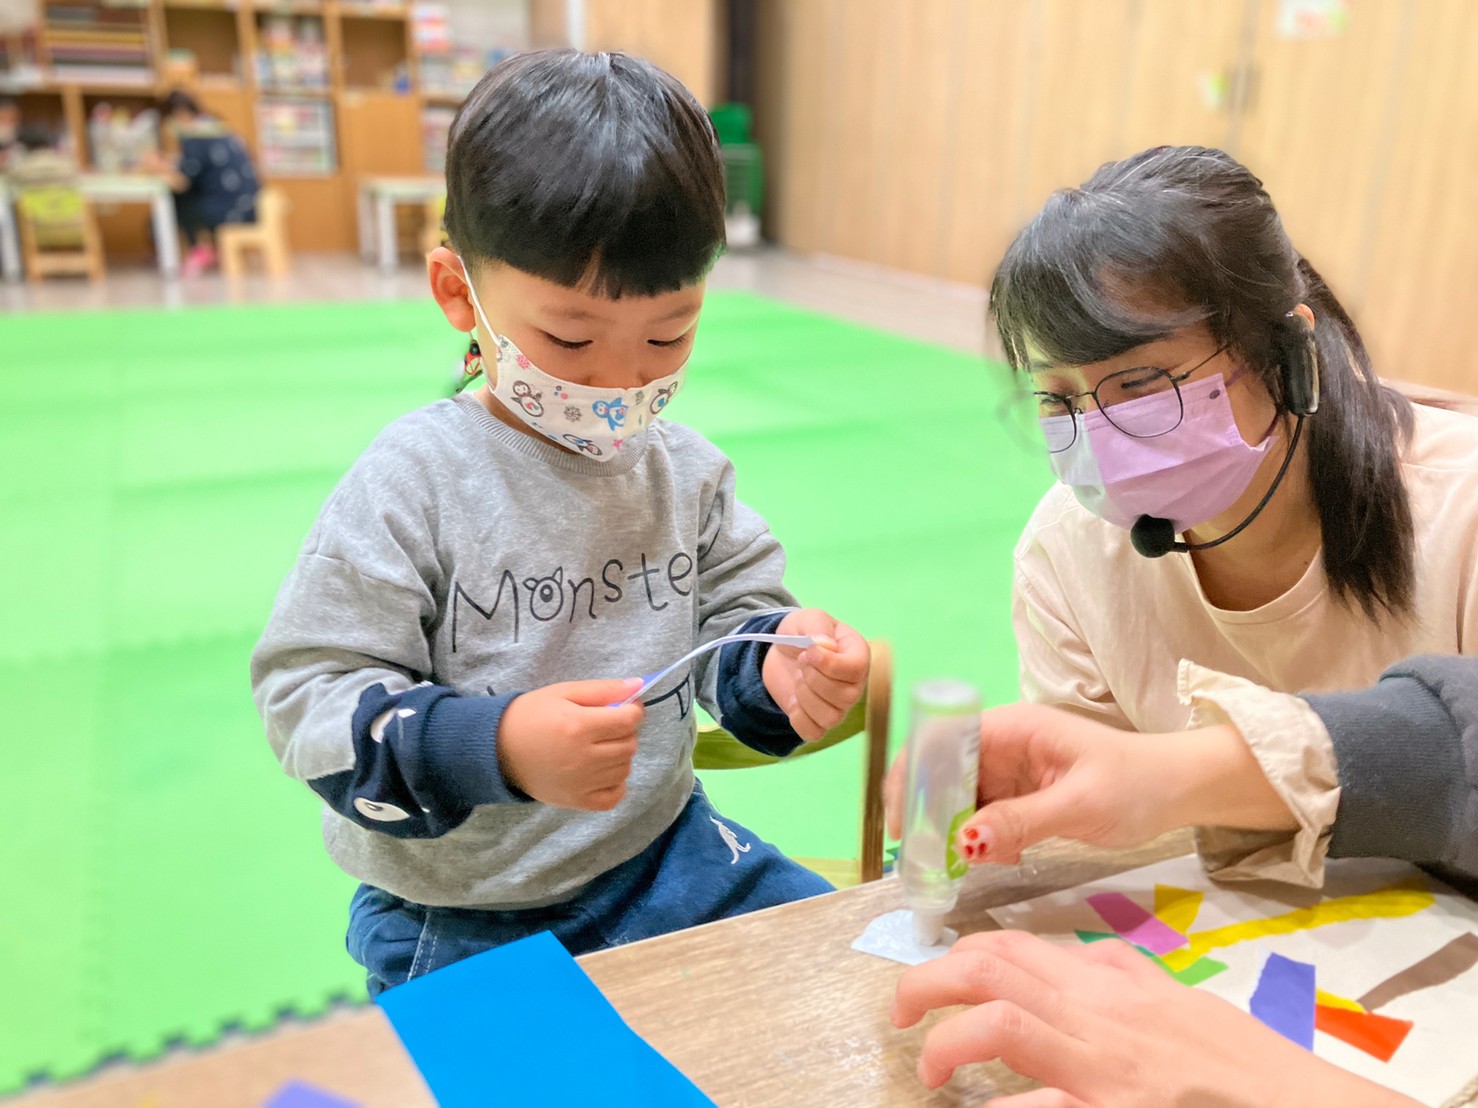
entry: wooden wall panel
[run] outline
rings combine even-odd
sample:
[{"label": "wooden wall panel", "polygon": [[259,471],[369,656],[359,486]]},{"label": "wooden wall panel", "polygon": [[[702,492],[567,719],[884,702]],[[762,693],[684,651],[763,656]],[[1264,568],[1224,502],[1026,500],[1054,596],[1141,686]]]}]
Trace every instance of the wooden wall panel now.
[{"label": "wooden wall panel", "polygon": [[1133,36],[1135,3],[1092,0],[1035,0],[1034,24],[1027,47],[1037,57],[1026,93],[1030,101],[1024,166],[1026,210],[1035,211],[1055,189],[1081,183],[1101,164],[1126,152],[1118,146],[1119,122],[1124,116],[1129,84],[1125,62]]},{"label": "wooden wall panel", "polygon": [[[766,229],[783,245],[984,285],[1009,241],[1053,189],[1079,184],[1099,165],[1156,144],[1224,146],[1263,178],[1297,247],[1324,273],[1361,325],[1384,372],[1409,380],[1478,394],[1478,318],[1468,288],[1478,265],[1478,220],[1471,216],[1470,183],[1478,174],[1478,70],[1469,60],[1478,37],[1478,5],[1469,0],[1351,1],[1348,28],[1328,39],[1290,39],[1276,32],[1276,0],[801,0],[759,0],[756,124],[768,160]],[[1219,81],[1223,97],[1206,95]]]},{"label": "wooden wall panel", "polygon": [[1117,157],[1159,145],[1198,145],[1226,148],[1233,140],[1233,109],[1240,84],[1239,78],[1250,58],[1244,56],[1243,33],[1258,0],[1203,0],[1189,4],[1179,0],[1137,0],[1128,55],[1121,62],[1128,76],[1125,104],[1114,146]]},{"label": "wooden wall panel", "polygon": [[1278,0],[1257,0],[1253,86],[1235,155],[1263,180],[1280,213],[1295,247],[1317,267],[1351,310],[1358,310],[1361,269],[1368,247],[1378,171],[1385,158],[1382,149],[1394,124],[1395,72],[1412,5],[1369,1],[1355,5],[1346,33],[1327,39],[1288,39],[1275,33]]},{"label": "wooden wall panel", "polygon": [[952,36],[959,60],[948,63],[959,75],[953,83],[952,113],[947,125],[948,145],[946,173],[940,184],[942,218],[940,276],[973,284],[986,284],[996,263],[1029,214],[1020,169],[1025,160],[1029,118],[1023,104],[1023,90],[1033,85],[1036,55],[1023,47],[1030,38],[1034,16],[1031,5],[1011,0],[956,0],[956,21]]},{"label": "wooden wall panel", "polygon": [[724,7],[720,0],[585,0],[584,48],[590,50],[624,50],[644,57],[667,70],[687,85],[701,102],[710,106],[722,99],[721,29]]},{"label": "wooden wall panel", "polygon": [[1395,121],[1388,141],[1378,150],[1381,172],[1370,251],[1358,291],[1358,321],[1380,372],[1389,376],[1478,396],[1478,320],[1473,289],[1478,266],[1478,220],[1474,211],[1472,182],[1478,178],[1478,68],[1473,65],[1473,49],[1478,40],[1478,7],[1469,0],[1425,0],[1416,7],[1405,44],[1406,56],[1397,85]]},{"label": "wooden wall panel", "polygon": [[963,59],[952,42],[953,24],[958,12],[953,0],[916,0],[910,5],[890,4],[879,26],[890,55],[879,73],[887,76],[883,125],[883,144],[889,155],[877,169],[885,206],[876,224],[875,260],[890,266],[921,273],[935,273],[941,267],[944,238],[942,194],[951,175],[947,170],[948,131]]}]

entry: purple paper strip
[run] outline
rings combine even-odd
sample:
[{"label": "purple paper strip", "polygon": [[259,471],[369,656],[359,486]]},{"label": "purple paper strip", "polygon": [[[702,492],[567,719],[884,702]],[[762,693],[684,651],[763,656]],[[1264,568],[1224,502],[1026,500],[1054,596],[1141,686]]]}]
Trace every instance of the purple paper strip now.
[{"label": "purple paper strip", "polygon": [[1147,949],[1158,955],[1163,955],[1188,945],[1187,938],[1164,923],[1122,893],[1100,893],[1088,897],[1087,902],[1104,921],[1123,939]]},{"label": "purple paper strip", "polygon": [[359,1108],[355,1103],[330,1094],[303,1082],[293,1081],[279,1088],[261,1108]]},{"label": "purple paper strip", "polygon": [[1314,1039],[1316,995],[1314,966],[1292,960],[1277,954],[1269,954],[1249,1005],[1251,1014],[1267,1026],[1300,1046],[1312,1051]]}]

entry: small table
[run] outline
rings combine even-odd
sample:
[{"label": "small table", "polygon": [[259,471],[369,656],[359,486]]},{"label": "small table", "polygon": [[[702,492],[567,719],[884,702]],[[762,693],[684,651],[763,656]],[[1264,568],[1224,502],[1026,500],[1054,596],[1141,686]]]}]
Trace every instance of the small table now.
[{"label": "small table", "polygon": [[160,272],[167,279],[178,275],[180,268],[179,235],[174,203],[174,196],[168,177],[148,174],[104,174],[86,173],[79,178],[79,187],[84,196],[93,204],[114,204],[147,203],[150,207],[156,253]]},{"label": "small table", "polygon": [[23,276],[13,195],[9,185],[4,179],[0,177],[0,274],[6,281],[19,282]]},{"label": "small table", "polygon": [[[840,892],[584,956],[579,962],[628,1023],[721,1106],[793,1108],[798,1105],[846,1105],[850,1108],[952,1107],[1024,1090],[1031,1084],[998,1064],[964,1067],[944,1089],[930,1093],[914,1075],[924,1036],[922,1028],[899,1031],[887,1019],[901,965],[849,949],[870,920],[903,906],[899,881],[889,878]],[[110,1108],[114,1106],[254,1108],[289,1080],[302,1080],[368,1108],[435,1108],[428,1091],[380,1009],[370,1006],[230,1044],[23,1097],[12,1108]],[[1099,850],[1059,841],[1030,852],[1030,867],[973,869],[949,922],[963,932],[995,929],[985,910],[1185,854],[1192,846],[1191,833],[1180,830],[1134,850]],[[1450,1103],[1478,1105],[1471,1094]]]},{"label": "small table", "polygon": [[394,272],[398,264],[398,250],[395,216],[396,206],[402,204],[424,204],[445,194],[446,188],[444,178],[437,176],[407,177],[372,176],[360,178],[358,194],[358,228],[360,255],[366,263],[376,261],[384,272]]}]

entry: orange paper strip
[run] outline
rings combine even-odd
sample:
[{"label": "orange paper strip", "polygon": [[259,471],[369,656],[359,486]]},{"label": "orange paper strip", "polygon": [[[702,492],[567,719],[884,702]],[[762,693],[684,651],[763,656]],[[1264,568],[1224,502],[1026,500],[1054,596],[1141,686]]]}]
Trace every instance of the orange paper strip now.
[{"label": "orange paper strip", "polygon": [[1358,1012],[1343,1008],[1317,1004],[1315,1011],[1315,1026],[1317,1030],[1329,1034],[1383,1062],[1388,1062],[1401,1045],[1413,1026],[1411,1021],[1395,1019],[1373,1013]]}]

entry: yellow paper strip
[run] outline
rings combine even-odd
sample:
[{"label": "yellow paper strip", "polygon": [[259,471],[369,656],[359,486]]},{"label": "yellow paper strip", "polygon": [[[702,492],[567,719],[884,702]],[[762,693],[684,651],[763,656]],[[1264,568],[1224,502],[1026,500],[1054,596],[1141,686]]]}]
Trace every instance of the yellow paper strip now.
[{"label": "yellow paper strip", "polygon": [[1177,887],[1157,884],[1154,889],[1154,915],[1173,930],[1183,934],[1188,934],[1195,921],[1203,899],[1203,892],[1183,889]]},{"label": "yellow paper strip", "polygon": [[1366,1009],[1356,1001],[1330,993],[1316,987],[1316,1005],[1364,1013]]},{"label": "yellow paper strip", "polygon": [[1331,899],[1310,907],[1295,910],[1282,915],[1230,925],[1189,935],[1189,945],[1162,957],[1171,970],[1184,969],[1212,950],[1255,939],[1292,933],[1357,919],[1398,918],[1412,915],[1433,905],[1436,900],[1420,877],[1416,877],[1373,892]]}]

